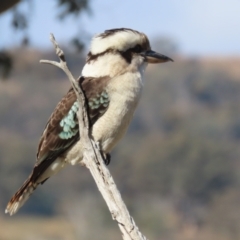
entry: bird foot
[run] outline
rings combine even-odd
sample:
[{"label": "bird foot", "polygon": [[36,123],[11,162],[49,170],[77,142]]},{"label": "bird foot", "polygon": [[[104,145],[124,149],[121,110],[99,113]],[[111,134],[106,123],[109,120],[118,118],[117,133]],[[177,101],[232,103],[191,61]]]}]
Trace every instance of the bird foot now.
[{"label": "bird foot", "polygon": [[108,165],[110,164],[111,160],[111,155],[108,153],[104,154],[106,153],[103,153],[103,159],[105,164]]}]

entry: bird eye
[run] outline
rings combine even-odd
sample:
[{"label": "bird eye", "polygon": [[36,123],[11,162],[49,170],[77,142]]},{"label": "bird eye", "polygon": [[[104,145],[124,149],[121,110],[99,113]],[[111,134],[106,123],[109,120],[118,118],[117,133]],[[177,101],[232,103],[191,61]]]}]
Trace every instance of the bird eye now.
[{"label": "bird eye", "polygon": [[140,53],[142,51],[142,47],[138,44],[133,48],[133,52],[138,53]]}]

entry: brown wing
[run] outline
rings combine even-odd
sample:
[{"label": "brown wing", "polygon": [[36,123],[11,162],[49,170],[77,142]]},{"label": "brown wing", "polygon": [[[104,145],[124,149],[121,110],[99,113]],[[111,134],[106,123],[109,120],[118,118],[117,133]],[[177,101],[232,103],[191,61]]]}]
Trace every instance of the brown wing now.
[{"label": "brown wing", "polygon": [[[58,135],[63,131],[63,127],[60,124],[64,117],[68,115],[70,110],[75,102],[77,101],[76,96],[73,89],[71,88],[58,104],[49,119],[47,123],[44,131],[41,137],[38,149],[37,158],[37,164],[39,163],[45,159],[62,152],[72,144],[75,139],[76,142],[77,138],[77,133],[70,138],[62,138]],[[78,130],[78,124],[77,119],[75,114],[74,118],[76,125],[73,130]]]},{"label": "brown wing", "polygon": [[[71,146],[79,139],[79,129],[77,117],[78,105],[75,93],[72,87],[68,92],[58,104],[49,119],[47,123],[44,131],[40,140],[37,156],[37,161],[35,167],[37,167],[39,172],[43,172],[58,156],[64,152]],[[88,105],[88,111],[90,122],[90,126],[100,118],[105,112],[108,107],[109,103],[109,97],[107,92],[105,89],[106,85],[110,78],[109,77],[93,78],[88,77],[88,78],[81,77],[79,81],[85,94]]]},{"label": "brown wing", "polygon": [[[37,156],[37,161],[32,172],[21,188],[14,195],[9,202],[6,209],[6,213],[14,214],[24,203],[29,197],[39,183],[37,180],[54,161],[57,157],[63,153],[79,139],[77,115],[78,108],[78,104],[76,100],[76,96],[72,88],[58,104],[48,121],[40,140]],[[105,87],[109,78],[105,77],[99,78],[87,78],[81,77],[80,82],[85,93],[88,104],[88,112],[91,125],[104,114],[109,104],[109,96],[105,89]],[[42,179],[42,184],[48,179]]]}]

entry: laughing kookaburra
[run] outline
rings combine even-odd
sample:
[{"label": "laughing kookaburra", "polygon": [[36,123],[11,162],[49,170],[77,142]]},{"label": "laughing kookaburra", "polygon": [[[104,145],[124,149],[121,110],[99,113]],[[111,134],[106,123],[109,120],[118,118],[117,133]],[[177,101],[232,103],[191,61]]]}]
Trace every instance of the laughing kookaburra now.
[{"label": "laughing kookaburra", "polygon": [[[143,75],[148,63],[161,63],[173,60],[163,55],[155,52],[151,49],[149,41],[146,35],[140,32],[131,29],[121,28],[117,29],[108,30],[101,34],[95,36],[92,40],[90,48],[82,74],[79,80],[86,97],[88,105],[88,112],[90,123],[90,131],[94,140],[98,142],[104,155],[108,156],[111,151],[125,133],[128,127],[140,98],[143,85]],[[82,158],[82,144],[79,135],[79,129],[77,117],[77,112],[79,107],[74,90],[71,88],[58,104],[50,117],[42,134],[38,148],[36,163],[31,174],[20,189],[16,193],[9,202],[5,211],[11,215],[17,212],[24,203],[39,184],[43,184],[48,178],[55,174],[67,164],[75,164],[80,162]]]}]

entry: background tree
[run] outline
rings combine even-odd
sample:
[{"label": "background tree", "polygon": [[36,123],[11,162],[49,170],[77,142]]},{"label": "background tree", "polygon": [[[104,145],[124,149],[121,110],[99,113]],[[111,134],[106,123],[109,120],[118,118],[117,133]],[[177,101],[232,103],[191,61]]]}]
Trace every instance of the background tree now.
[{"label": "background tree", "polygon": [[[28,45],[30,42],[31,36],[29,37],[25,31],[31,23],[28,18],[28,13],[21,11],[19,7],[22,3],[26,2],[30,5],[32,1],[28,0],[11,0],[7,1],[0,1],[0,15],[7,11],[12,11],[12,15],[11,26],[16,30],[24,32],[22,40],[20,44],[24,45]],[[78,16],[84,12],[91,10],[89,6],[90,0],[55,0],[57,3],[57,7],[56,11],[58,12],[58,17],[59,21],[63,21],[71,15]],[[5,79],[9,74],[13,66],[13,59],[9,53],[10,52],[0,49],[0,75]],[[70,40],[72,44],[79,52],[83,50],[84,46],[82,40],[77,36]],[[31,5],[28,11],[32,11]]]}]

